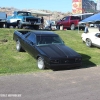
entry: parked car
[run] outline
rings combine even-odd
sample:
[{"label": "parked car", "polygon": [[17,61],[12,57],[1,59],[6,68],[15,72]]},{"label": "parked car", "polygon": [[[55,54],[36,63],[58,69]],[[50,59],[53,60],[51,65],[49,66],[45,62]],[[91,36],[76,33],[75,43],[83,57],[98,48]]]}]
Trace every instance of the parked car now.
[{"label": "parked car", "polygon": [[13,11],[15,12],[11,15],[13,16],[8,17],[7,20],[7,27],[11,26],[16,27],[16,26],[21,29],[22,28],[25,26],[30,26],[37,30],[38,29],[39,29],[40,24],[41,26],[41,19],[34,16],[33,16],[31,12],[23,11]]},{"label": "parked car", "polygon": [[56,21],[50,20],[46,20],[45,25],[45,29],[50,30],[56,30],[57,29],[56,26]]},{"label": "parked car", "polygon": [[32,56],[37,59],[37,65],[39,69],[45,69],[46,67],[50,68],[55,67],[60,67],[58,66],[62,67],[64,66],[66,67],[70,67],[81,66],[82,62],[82,58],[80,54],[79,54],[75,51],[69,47],[65,45],[63,41],[59,36],[60,35],[55,34],[54,32],[48,31],[15,31],[13,37],[13,38],[16,42],[16,47],[17,51],[25,50],[26,51]]},{"label": "parked car", "polygon": [[96,27],[94,28],[98,27],[98,24],[90,24],[90,27]]},{"label": "parked car", "polygon": [[82,36],[82,41],[86,43],[86,46],[90,47],[93,46],[100,47],[100,32],[94,32],[92,33],[82,33],[81,38]]},{"label": "parked car", "polygon": [[6,22],[7,14],[4,12],[0,12],[0,27],[5,28],[6,28]]}]

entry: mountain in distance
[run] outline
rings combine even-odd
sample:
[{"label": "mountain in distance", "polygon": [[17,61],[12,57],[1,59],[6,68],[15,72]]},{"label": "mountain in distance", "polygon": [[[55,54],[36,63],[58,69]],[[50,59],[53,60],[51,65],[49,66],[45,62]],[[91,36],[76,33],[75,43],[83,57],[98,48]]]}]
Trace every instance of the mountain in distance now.
[{"label": "mountain in distance", "polygon": [[[64,13],[56,11],[44,10],[37,10],[40,11],[48,13],[49,13],[53,14],[50,16],[50,20],[55,20],[56,21],[63,18],[64,17],[68,15],[73,15],[71,14],[73,13],[69,12]],[[16,10],[20,10],[21,9],[19,9],[12,7],[0,7],[0,11],[2,12],[6,12],[7,14],[7,16],[11,16],[14,11]],[[48,16],[44,16],[45,21],[46,20],[49,20],[49,17]],[[35,9],[22,9],[22,10],[27,11],[33,10]],[[40,15],[40,17],[41,17],[41,16]]]}]

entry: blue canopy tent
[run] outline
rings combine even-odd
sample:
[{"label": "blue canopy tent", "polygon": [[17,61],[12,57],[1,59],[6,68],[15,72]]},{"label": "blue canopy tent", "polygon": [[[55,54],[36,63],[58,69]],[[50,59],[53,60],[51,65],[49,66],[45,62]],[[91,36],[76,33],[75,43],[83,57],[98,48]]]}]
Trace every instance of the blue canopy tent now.
[{"label": "blue canopy tent", "polygon": [[79,24],[84,24],[89,23],[100,24],[100,13],[96,13],[98,14],[95,14],[79,22]]},{"label": "blue canopy tent", "polygon": [[[91,24],[100,24],[100,13],[96,13],[98,14],[95,14],[81,21],[80,21],[78,26],[81,24],[88,24],[86,23]],[[78,34],[79,32],[79,26],[78,28]]]}]

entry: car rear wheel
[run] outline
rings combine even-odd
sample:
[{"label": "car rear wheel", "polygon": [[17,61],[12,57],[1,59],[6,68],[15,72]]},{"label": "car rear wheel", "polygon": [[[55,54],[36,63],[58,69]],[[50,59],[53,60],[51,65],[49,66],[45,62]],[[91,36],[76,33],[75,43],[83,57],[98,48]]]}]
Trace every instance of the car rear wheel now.
[{"label": "car rear wheel", "polygon": [[44,61],[42,57],[38,57],[38,63],[37,61],[38,65],[38,68],[42,70],[46,68],[45,67]]},{"label": "car rear wheel", "polygon": [[92,45],[92,41],[90,39],[86,39],[86,46],[91,47]]},{"label": "car rear wheel", "polygon": [[71,30],[75,30],[75,25],[73,23],[70,28]]}]

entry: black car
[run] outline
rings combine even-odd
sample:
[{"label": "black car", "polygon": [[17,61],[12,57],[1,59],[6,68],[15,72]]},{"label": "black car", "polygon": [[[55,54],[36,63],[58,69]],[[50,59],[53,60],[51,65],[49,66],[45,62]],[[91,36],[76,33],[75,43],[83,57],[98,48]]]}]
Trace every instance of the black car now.
[{"label": "black car", "polygon": [[41,69],[45,69],[47,67],[63,67],[63,66],[68,67],[81,66],[82,60],[82,59],[81,55],[64,44],[63,40],[55,33],[50,31],[15,31],[13,37],[13,38],[16,42],[16,47],[17,51],[25,50],[26,51],[31,55],[37,59],[38,68]]}]

